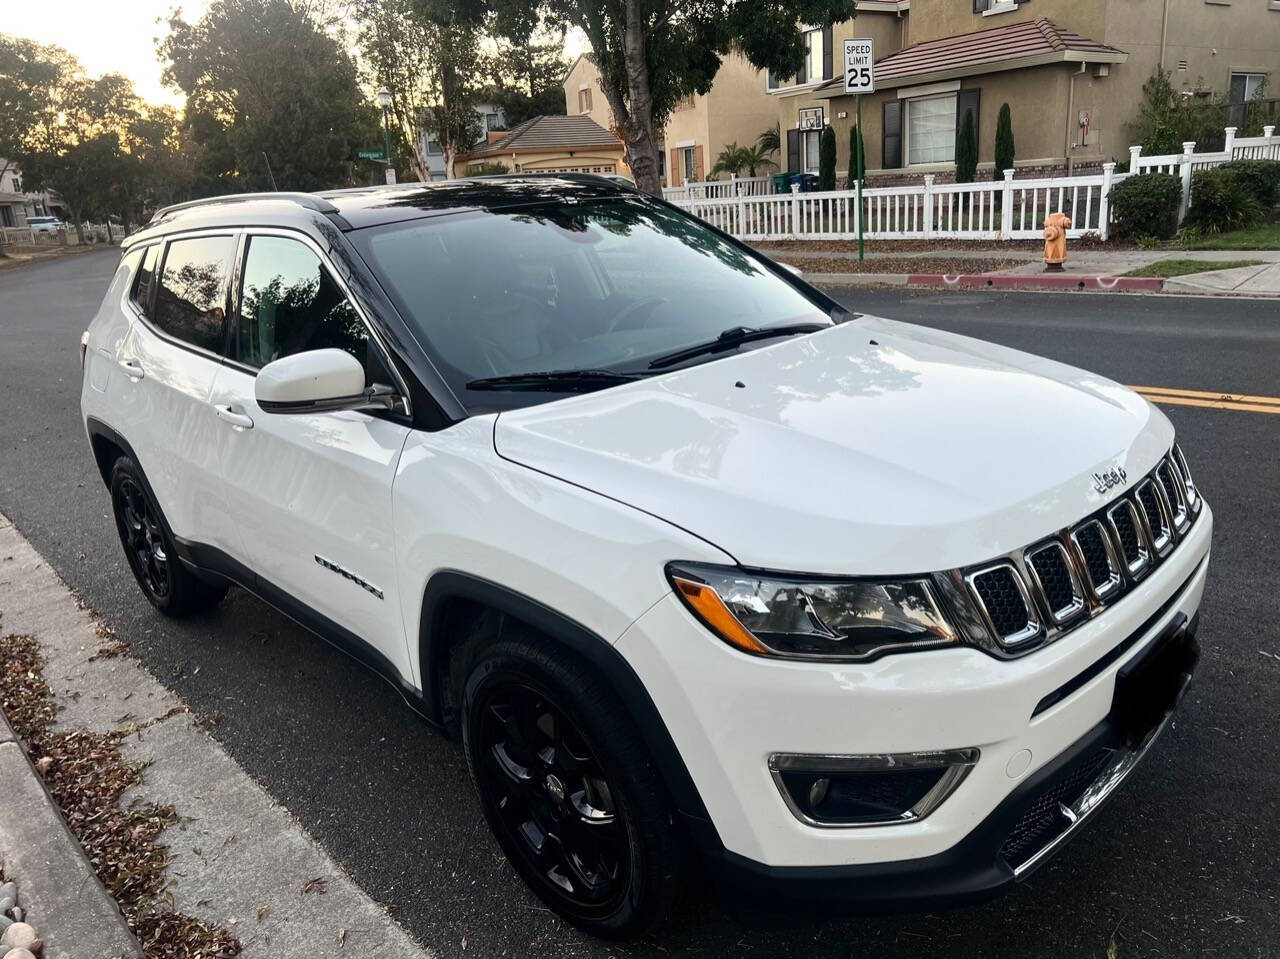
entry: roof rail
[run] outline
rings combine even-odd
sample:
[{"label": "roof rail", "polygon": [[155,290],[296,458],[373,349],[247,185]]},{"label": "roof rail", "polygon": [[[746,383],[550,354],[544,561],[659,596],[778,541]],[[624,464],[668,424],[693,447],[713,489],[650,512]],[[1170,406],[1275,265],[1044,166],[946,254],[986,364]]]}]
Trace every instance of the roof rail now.
[{"label": "roof rail", "polygon": [[338,212],[337,207],[328,201],[309,193],[295,192],[262,192],[209,197],[171,205],[162,208],[153,215],[150,223],[154,224],[173,214],[190,209],[207,206],[261,200],[282,200],[296,203],[301,206],[319,213],[328,214]]}]

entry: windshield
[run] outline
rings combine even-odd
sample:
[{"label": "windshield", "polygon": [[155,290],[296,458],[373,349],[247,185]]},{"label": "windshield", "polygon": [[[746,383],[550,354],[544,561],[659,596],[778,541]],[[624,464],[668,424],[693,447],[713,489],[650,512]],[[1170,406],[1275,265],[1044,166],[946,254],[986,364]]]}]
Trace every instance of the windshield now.
[{"label": "windshield", "polygon": [[[650,360],[708,341],[735,327],[757,328],[801,322],[831,323],[823,309],[769,270],[761,261],[691,219],[642,198],[630,196],[582,201],[564,200],[442,216],[355,231],[353,239],[406,318],[416,327],[456,395],[485,407],[536,402],[529,396],[507,400],[467,390],[467,382],[534,372],[576,370],[645,371]],[[699,362],[725,354],[700,355]]]}]

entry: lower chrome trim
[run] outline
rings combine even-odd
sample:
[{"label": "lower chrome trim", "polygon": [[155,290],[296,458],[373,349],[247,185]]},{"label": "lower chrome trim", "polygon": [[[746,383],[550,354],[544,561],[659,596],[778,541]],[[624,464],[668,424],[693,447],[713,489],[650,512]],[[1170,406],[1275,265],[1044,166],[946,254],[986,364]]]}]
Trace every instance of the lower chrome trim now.
[{"label": "lower chrome trim", "polygon": [[1173,715],[1172,711],[1160,724],[1147,741],[1139,749],[1120,749],[1080,797],[1072,805],[1060,804],[1060,811],[1069,824],[1065,829],[1042,847],[1026,861],[1013,870],[1015,878],[1021,879],[1047,858],[1077,830],[1088,817],[1092,815],[1133,770],[1169,724]]},{"label": "lower chrome trim", "polygon": [[314,557],[315,562],[324,568],[336,573],[360,587],[381,600],[385,597],[383,591],[377,587],[346,569],[317,554]]}]

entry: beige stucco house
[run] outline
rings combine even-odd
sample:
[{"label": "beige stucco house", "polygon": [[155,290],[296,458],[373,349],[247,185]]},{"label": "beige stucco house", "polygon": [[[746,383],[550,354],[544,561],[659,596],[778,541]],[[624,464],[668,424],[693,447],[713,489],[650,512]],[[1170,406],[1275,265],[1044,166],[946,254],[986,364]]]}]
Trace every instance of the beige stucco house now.
[{"label": "beige stucco house", "polygon": [[1144,82],[1158,66],[1171,71],[1173,84],[1190,95],[1198,89],[1246,100],[1270,77],[1272,96],[1280,94],[1280,0],[968,0],[857,0],[856,19],[808,32],[806,67],[797,78],[764,80],[775,100],[785,148],[783,162],[789,171],[817,170],[818,135],[825,125],[835,128],[838,169],[849,169],[849,130],[854,124],[855,98],[844,95],[841,65],[845,37],[871,37],[875,44],[877,91],[863,97],[863,133],[870,176],[895,177],[931,172],[945,178],[954,172],[955,136],[966,111],[975,113],[981,175],[993,173],[996,120],[1002,103],[1010,104],[1017,151],[1015,167],[1025,172],[1094,169],[1107,159],[1126,160]]},{"label": "beige stucco house", "polygon": [[555,173],[568,172],[630,175],[622,141],[587,115],[575,116],[537,116],[504,133],[491,132],[489,142],[458,158],[456,168],[464,174],[482,164],[501,164],[511,173]]},{"label": "beige stucco house", "polygon": [[[742,146],[753,145],[762,131],[773,126],[777,118],[777,106],[765,87],[762,74],[739,54],[732,53],[723,60],[710,91],[706,95],[694,94],[682,101],[671,114],[662,133],[661,168],[664,184],[673,186],[705,179],[721,151],[732,142]],[[564,82],[567,113],[588,116],[603,127],[612,128],[613,118],[599,83],[599,72],[588,56],[583,55],[574,63]]]}]

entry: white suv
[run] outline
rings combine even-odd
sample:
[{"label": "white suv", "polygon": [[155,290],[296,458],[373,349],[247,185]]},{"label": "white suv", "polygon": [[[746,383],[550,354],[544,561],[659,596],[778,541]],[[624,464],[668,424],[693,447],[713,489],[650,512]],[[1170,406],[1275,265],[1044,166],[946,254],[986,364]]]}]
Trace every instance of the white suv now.
[{"label": "white suv", "polygon": [[169,208],[126,241],[119,269],[83,341],[83,416],[130,564],[147,598],[163,613],[182,616],[218,602],[230,582],[252,591],[384,676],[429,721],[460,733],[485,815],[510,861],[537,894],[567,919],[600,935],[629,935],[660,919],[698,861],[731,901],[779,907],[882,906],[979,898],[1028,875],[1096,810],[1162,729],[1190,677],[1213,523],[1164,415],[1125,387],[1077,369],[956,335],[850,313],[781,266],[670,206],[595,177],[564,176],[227,198]]}]

